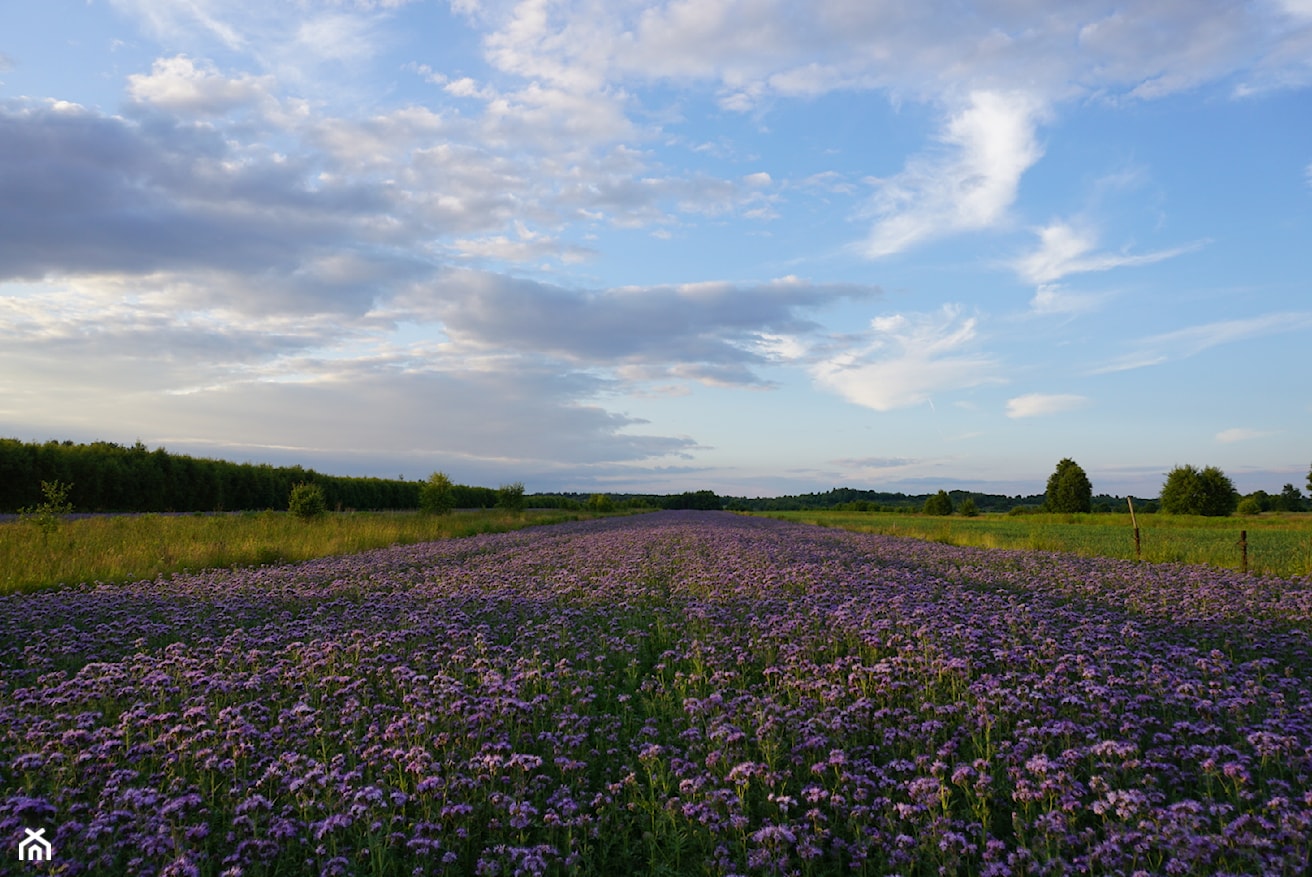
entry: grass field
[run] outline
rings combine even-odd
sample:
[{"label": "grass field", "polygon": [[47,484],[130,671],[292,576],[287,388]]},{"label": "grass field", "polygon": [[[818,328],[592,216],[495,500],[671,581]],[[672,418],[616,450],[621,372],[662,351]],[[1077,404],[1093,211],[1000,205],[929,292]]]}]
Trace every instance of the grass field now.
[{"label": "grass field", "polygon": [[189,570],[293,562],[390,546],[590,518],[594,516],[583,512],[538,511],[512,512],[494,510],[458,512],[444,517],[400,512],[360,513],[329,513],[310,521],[273,511],[220,515],[166,515],[106,516],[63,521],[52,535],[46,536],[37,528],[19,521],[0,524],[0,594],[34,590],[57,585],[97,581],[112,582],[147,578]]},{"label": "grass field", "polygon": [[[916,538],[961,546],[1069,552],[1085,556],[1136,559],[1130,514],[1087,514],[983,515],[972,518],[899,514],[820,511],[762,513],[769,517],[855,531]],[[1246,531],[1248,571],[1285,577],[1312,575],[1312,514],[1287,514],[1221,518],[1157,515],[1138,515],[1142,560],[1149,562],[1178,562],[1241,569],[1240,533]]]}]

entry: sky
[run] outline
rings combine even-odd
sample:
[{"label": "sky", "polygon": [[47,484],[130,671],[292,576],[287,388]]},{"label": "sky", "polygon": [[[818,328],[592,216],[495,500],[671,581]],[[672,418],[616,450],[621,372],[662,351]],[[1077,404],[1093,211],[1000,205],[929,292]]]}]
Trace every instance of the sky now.
[{"label": "sky", "polygon": [[852,487],[920,493],[943,489],[1038,494],[1062,457],[1077,460],[1099,493],[1155,496],[1174,465],[1220,466],[1242,492],[1307,486],[1312,436],[1312,0],[808,0],[48,0],[0,3],[0,437],[160,445],[180,454],[311,466],[325,473],[420,478],[440,469],[460,483],[552,490],[672,493],[707,488],[732,496],[767,496]]}]

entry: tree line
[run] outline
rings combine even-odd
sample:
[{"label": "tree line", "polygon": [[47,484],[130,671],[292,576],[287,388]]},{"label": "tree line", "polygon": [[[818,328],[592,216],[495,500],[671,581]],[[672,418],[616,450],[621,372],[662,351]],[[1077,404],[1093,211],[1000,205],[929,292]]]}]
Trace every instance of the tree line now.
[{"label": "tree line", "polygon": [[[103,441],[86,444],[52,441],[38,443],[0,438],[0,513],[13,513],[40,505],[46,485],[66,487],[65,499],[76,510],[86,512],[194,512],[285,509],[296,484],[315,484],[327,509],[383,510],[428,508],[434,504],[433,482],[327,475],[299,466],[283,467],[200,458],[168,453],[163,447],[151,451],[139,441],[129,447]],[[612,511],[654,509],[722,509],[753,511],[826,509],[972,515],[981,512],[1107,512],[1124,509],[1125,498],[1093,494],[1088,477],[1079,465],[1069,458],[1059,461],[1043,495],[1011,496],[955,490],[918,495],[836,487],[826,492],[767,498],[723,497],[708,489],[670,495],[561,493],[524,495],[522,482],[493,488],[453,484],[443,475],[440,506],[444,508],[549,508]],[[1220,469],[1185,465],[1170,470],[1158,499],[1136,500],[1136,511],[1212,515],[1306,510],[1309,504],[1297,487],[1287,483],[1278,495],[1259,490],[1242,497]],[[1308,490],[1312,494],[1312,470],[1308,471]]]},{"label": "tree line", "polygon": [[[191,512],[286,509],[293,486],[307,482],[321,488],[328,509],[411,509],[419,506],[420,483],[368,477],[329,476],[300,466],[276,467],[266,464],[237,463],[172,454],[161,447],[151,451],[139,441],[130,447],[108,442],[77,444],[70,442],[23,443],[15,439],[0,439],[0,513],[14,513],[42,502],[42,483],[69,485],[67,499],[76,510],[87,512]],[[464,499],[472,505],[495,505],[495,491],[488,491],[490,498],[477,494],[485,488],[464,488]]]}]

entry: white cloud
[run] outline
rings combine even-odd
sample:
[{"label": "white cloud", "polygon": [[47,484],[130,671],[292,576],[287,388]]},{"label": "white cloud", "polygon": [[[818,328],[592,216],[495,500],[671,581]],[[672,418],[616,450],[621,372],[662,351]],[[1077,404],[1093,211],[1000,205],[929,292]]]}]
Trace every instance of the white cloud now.
[{"label": "white cloud", "polygon": [[[989,229],[1005,222],[1022,177],[1043,155],[1036,130],[1055,105],[1090,96],[1111,101],[1152,99],[1251,70],[1256,77],[1305,76],[1309,73],[1295,23],[1274,24],[1262,10],[1224,0],[1169,4],[1140,0],[1111,7],[1093,0],[1040,7],[1001,0],[982,0],[964,9],[948,1],[894,4],[849,0],[677,0],[656,4],[614,4],[594,0],[508,1],[458,4],[457,9],[490,31],[485,41],[489,62],[538,88],[581,98],[574,110],[586,112],[612,101],[618,90],[669,82],[714,88],[720,106],[739,112],[762,112],[778,99],[817,96],[840,90],[882,91],[894,101],[914,100],[944,109],[938,143],[908,162],[902,172],[883,182],[871,204],[872,230],[860,248],[873,259],[899,252],[933,237]],[[1067,273],[1157,261],[1176,251],[1140,255],[1080,253],[1082,260],[1026,269],[1049,282]],[[630,94],[616,112],[631,116],[640,108],[640,91]],[[1304,0],[1287,0],[1285,12],[1296,17]],[[614,130],[589,124],[584,130]]]},{"label": "white cloud", "polygon": [[1104,373],[1134,369],[1192,356],[1217,346],[1285,332],[1312,329],[1312,312],[1285,312],[1267,314],[1251,318],[1221,321],[1185,328],[1140,339],[1135,343],[1136,350],[1094,370],[1093,373]]},{"label": "white cloud", "polygon": [[167,110],[200,115],[221,115],[242,106],[267,99],[275,81],[271,76],[258,77],[246,75],[226,79],[208,62],[196,63],[183,54],[174,57],[156,59],[149,74],[133,74],[128,77],[128,92],[132,100]]},{"label": "white cloud", "polygon": [[298,24],[292,46],[297,50],[324,60],[354,64],[363,63],[375,54],[374,42],[367,38],[367,20],[356,15],[335,13],[310,16]]},{"label": "white cloud", "polygon": [[459,239],[452,242],[451,247],[460,257],[470,259],[487,259],[495,261],[514,263],[541,262],[557,260],[567,265],[586,261],[596,255],[595,251],[573,245],[564,244],[549,236],[529,230],[523,222],[515,221],[516,236],[496,235],[481,238]]},{"label": "white cloud", "polygon": [[1001,381],[995,359],[976,351],[976,318],[962,318],[958,306],[944,306],[939,312],[891,315],[872,319],[869,331],[847,343],[848,349],[826,354],[809,368],[814,379],[821,386],[857,404],[882,412],[922,404],[936,394]]},{"label": "white cloud", "polygon": [[1096,233],[1086,228],[1079,228],[1067,222],[1056,221],[1036,231],[1040,240],[1039,249],[1013,263],[1015,270],[1025,279],[1036,284],[1050,284],[1071,274],[1104,271],[1116,268],[1152,264],[1198,249],[1201,243],[1143,254],[1122,253],[1118,254],[1094,252],[1098,242]]},{"label": "white cloud", "polygon": [[1219,432],[1215,437],[1217,442],[1228,444],[1262,438],[1270,435],[1273,433],[1246,428],[1232,428]]},{"label": "white cloud", "polygon": [[1306,19],[1312,19],[1312,0],[1277,0],[1278,5],[1284,12],[1292,17]]},{"label": "white cloud", "polygon": [[1035,136],[1035,126],[1046,111],[1037,101],[1023,93],[974,92],[965,106],[951,115],[939,137],[943,150],[914,157],[900,174],[880,183],[872,207],[877,222],[862,249],[869,257],[878,258],[900,252],[924,240],[958,232],[986,229],[1002,222],[1015,199],[1021,177],[1043,154]]},{"label": "white cloud", "polygon": [[1021,418],[1048,415],[1077,409],[1086,406],[1089,402],[1087,397],[1071,394],[1049,394],[1031,393],[1009,399],[1006,406],[1006,415],[1011,418]]}]

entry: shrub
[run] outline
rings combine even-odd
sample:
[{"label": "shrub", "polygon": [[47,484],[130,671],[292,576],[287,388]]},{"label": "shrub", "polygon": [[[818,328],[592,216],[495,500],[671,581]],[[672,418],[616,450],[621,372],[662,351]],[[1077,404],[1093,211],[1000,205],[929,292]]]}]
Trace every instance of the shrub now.
[{"label": "shrub", "polygon": [[290,513],[303,520],[307,520],[319,517],[326,511],[326,499],[323,491],[318,485],[311,483],[298,483],[292,487],[289,499],[288,509]]},{"label": "shrub", "polygon": [[598,493],[590,496],[588,503],[588,508],[592,511],[599,513],[605,513],[613,511],[614,507],[614,503],[609,495]]},{"label": "shrub", "polygon": [[972,497],[967,497],[961,504],[959,510],[959,514],[966,517],[971,517],[978,516],[979,512],[975,502]]},{"label": "shrub", "polygon": [[433,472],[420,489],[420,509],[427,514],[443,515],[450,513],[455,507],[456,500],[453,483],[447,475],[441,472]]},{"label": "shrub", "polygon": [[1239,501],[1236,511],[1241,515],[1257,515],[1262,513],[1263,509],[1261,501],[1255,497],[1249,496]]}]

